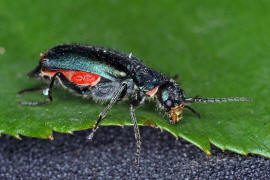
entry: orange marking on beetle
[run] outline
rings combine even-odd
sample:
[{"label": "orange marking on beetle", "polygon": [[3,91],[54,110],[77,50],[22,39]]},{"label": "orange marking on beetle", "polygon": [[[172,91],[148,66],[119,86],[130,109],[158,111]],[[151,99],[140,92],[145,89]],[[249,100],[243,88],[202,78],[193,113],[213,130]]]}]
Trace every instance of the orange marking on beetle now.
[{"label": "orange marking on beetle", "polygon": [[172,108],[171,109],[169,112],[169,113],[171,117],[173,125],[174,124],[181,120],[182,118],[182,112],[184,107],[181,103],[180,105]]},{"label": "orange marking on beetle", "polygon": [[148,95],[152,97],[157,93],[159,87],[156,87],[151,90],[147,92],[146,91],[146,95]]},{"label": "orange marking on beetle", "polygon": [[93,86],[94,86],[100,81],[101,77],[102,76],[97,75],[92,73],[79,71],[63,70],[52,71],[50,70],[45,70],[47,71],[42,71],[42,74],[46,75],[52,78],[57,72],[61,72],[69,81],[74,83],[76,84],[88,86],[88,85]]}]

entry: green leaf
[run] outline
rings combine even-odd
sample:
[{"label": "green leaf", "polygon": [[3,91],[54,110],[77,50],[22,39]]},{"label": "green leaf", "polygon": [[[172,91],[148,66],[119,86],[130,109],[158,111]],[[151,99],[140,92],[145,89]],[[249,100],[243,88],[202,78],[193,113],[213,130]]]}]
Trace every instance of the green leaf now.
[{"label": "green leaf", "polygon": [[[91,44],[117,49],[127,53],[131,52],[151,67],[170,76],[179,75],[182,79],[178,80],[188,97],[199,95],[205,97],[251,97],[254,101],[246,103],[194,104],[191,106],[201,113],[202,119],[198,119],[189,112],[184,112],[184,119],[176,125],[170,125],[160,112],[156,112],[154,103],[148,103],[136,110],[137,119],[140,125],[149,125],[154,124],[178,137],[183,138],[210,154],[210,143],[224,150],[229,150],[242,154],[254,153],[270,158],[270,105],[269,91],[270,57],[269,53],[270,45],[269,29],[270,25],[270,5],[268,1],[238,0],[219,1],[207,0],[202,3],[196,0],[184,1],[127,1],[123,0],[77,1],[68,0],[62,1],[26,1],[22,2],[2,0],[0,6],[0,134],[8,134],[18,138],[20,135],[34,137],[45,138],[52,137],[52,131],[67,133],[92,127],[96,121],[99,113],[104,109],[105,105],[95,104],[92,100],[79,98],[62,89],[55,89],[53,103],[37,107],[18,106],[18,102],[22,100],[39,100],[45,98],[40,92],[17,98],[16,94],[19,90],[45,85],[38,81],[26,78],[26,74],[38,64],[39,53],[45,51],[54,45],[73,42]],[[102,125],[131,125],[127,101],[113,107]]]}]

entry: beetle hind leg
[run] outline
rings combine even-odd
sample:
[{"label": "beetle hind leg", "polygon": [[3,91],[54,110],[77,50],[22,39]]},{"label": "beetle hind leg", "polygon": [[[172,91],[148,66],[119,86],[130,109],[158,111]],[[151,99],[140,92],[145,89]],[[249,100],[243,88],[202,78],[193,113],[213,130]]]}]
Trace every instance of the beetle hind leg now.
[{"label": "beetle hind leg", "polygon": [[35,106],[46,104],[53,101],[52,92],[53,87],[56,79],[57,77],[61,79],[65,78],[63,74],[59,72],[57,73],[53,76],[49,86],[48,88],[35,88],[23,90],[19,92],[18,91],[18,95],[22,95],[26,93],[41,91],[43,91],[44,96],[45,95],[48,95],[48,98],[42,101],[33,102],[23,101],[22,101],[19,103],[20,105]]},{"label": "beetle hind leg", "polygon": [[95,133],[99,127],[101,120],[104,119],[108,112],[116,102],[118,102],[124,95],[125,97],[127,87],[127,83],[125,82],[123,82],[118,90],[117,90],[107,106],[106,107],[103,112],[101,112],[97,121],[93,129],[92,130],[92,131],[87,137],[88,140],[92,140]]},{"label": "beetle hind leg", "polygon": [[37,92],[42,91],[48,88],[41,87],[37,87],[39,88],[34,88],[26,89],[22,90],[17,93],[18,96],[21,96],[27,93]]}]

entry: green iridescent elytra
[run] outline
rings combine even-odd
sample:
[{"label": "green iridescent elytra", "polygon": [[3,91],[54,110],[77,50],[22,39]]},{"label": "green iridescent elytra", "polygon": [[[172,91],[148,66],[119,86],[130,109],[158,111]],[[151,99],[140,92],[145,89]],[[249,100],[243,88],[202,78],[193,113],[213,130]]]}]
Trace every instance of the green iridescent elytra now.
[{"label": "green iridescent elytra", "polygon": [[59,69],[74,70],[78,70],[87,72],[99,75],[107,79],[114,81],[120,78],[126,77],[126,73],[118,70],[104,63],[98,62],[100,61],[95,61],[82,56],[77,56],[73,54],[70,55],[66,55],[59,58],[48,59],[44,59],[44,61],[41,61],[44,68],[45,67],[51,69]]}]

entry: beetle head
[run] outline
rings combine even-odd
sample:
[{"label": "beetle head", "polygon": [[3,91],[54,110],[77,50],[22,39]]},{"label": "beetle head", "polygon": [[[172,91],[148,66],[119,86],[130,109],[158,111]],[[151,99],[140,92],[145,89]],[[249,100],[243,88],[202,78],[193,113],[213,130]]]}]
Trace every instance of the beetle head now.
[{"label": "beetle head", "polygon": [[170,122],[173,124],[174,124],[180,120],[182,119],[182,111],[184,107],[184,105],[182,104],[184,100],[184,93],[182,89],[174,82],[173,81],[169,81],[160,87],[157,95],[158,97],[158,99],[161,105],[165,110],[168,114],[170,118]]},{"label": "beetle head", "polygon": [[41,53],[40,56],[39,61],[39,65],[33,70],[26,75],[31,78],[35,78],[43,80],[47,82],[50,82],[50,80],[49,76],[48,76],[44,74],[43,73],[43,72],[46,68],[46,60],[48,60],[48,58],[46,58],[47,52],[43,53]]},{"label": "beetle head", "polygon": [[46,53],[41,53],[40,56],[39,61],[39,65],[33,70],[27,74],[29,76],[27,77],[34,78],[41,78],[40,74],[43,66],[42,64],[44,60],[46,60],[45,56],[46,57],[48,51],[44,52]]}]

